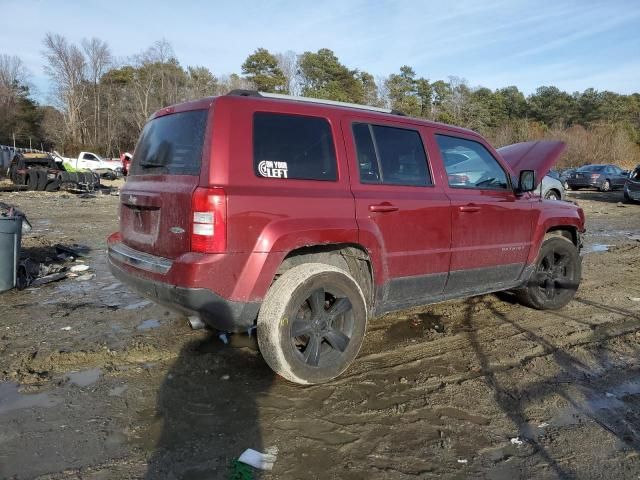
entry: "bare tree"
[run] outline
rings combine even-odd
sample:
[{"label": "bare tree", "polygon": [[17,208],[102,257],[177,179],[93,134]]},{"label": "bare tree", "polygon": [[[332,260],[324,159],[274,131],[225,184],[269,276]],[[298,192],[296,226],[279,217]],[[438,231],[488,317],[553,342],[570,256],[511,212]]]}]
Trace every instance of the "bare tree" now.
[{"label": "bare tree", "polygon": [[18,85],[27,83],[28,73],[20,57],[7,55],[4,54],[0,56],[0,98],[2,98],[13,90]]},{"label": "bare tree", "polygon": [[298,56],[294,51],[288,50],[283,53],[279,53],[275,55],[280,69],[284,74],[287,81],[287,90],[290,95],[295,95],[299,94],[300,90],[298,78]]},{"label": "bare tree", "polygon": [[93,144],[97,145],[99,140],[98,135],[100,124],[100,117],[101,96],[100,79],[113,63],[113,58],[107,43],[95,37],[88,40],[82,40],[82,46],[86,56],[88,77],[92,85],[93,107]]},{"label": "bare tree", "polygon": [[15,139],[16,131],[16,121],[20,107],[19,106],[20,95],[24,95],[28,77],[28,73],[21,59],[16,56],[0,55],[0,137],[7,141],[11,138]]},{"label": "bare tree", "polygon": [[83,143],[82,132],[82,122],[81,109],[84,102],[85,90],[85,71],[86,63],[82,51],[76,46],[68,42],[65,37],[57,34],[47,33],[44,40],[44,53],[47,63],[44,70],[53,82],[53,95],[57,105],[63,112],[69,137],[72,143],[78,145]]}]

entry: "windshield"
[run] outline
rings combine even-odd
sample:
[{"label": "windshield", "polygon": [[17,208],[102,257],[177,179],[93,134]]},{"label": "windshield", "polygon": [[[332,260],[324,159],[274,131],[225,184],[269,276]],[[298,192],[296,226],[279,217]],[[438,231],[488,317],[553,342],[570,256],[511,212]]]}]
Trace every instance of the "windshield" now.
[{"label": "windshield", "polygon": [[147,123],[143,130],[133,155],[131,171],[131,175],[171,174],[180,175],[198,175],[200,171],[201,160],[208,110],[194,110],[164,116],[153,119]]}]

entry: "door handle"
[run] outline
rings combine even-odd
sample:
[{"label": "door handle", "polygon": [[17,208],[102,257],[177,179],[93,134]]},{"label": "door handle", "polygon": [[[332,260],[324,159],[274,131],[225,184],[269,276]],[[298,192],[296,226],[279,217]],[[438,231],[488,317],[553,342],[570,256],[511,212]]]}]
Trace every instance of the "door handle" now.
[{"label": "door handle", "polygon": [[399,207],[393,205],[388,202],[384,202],[380,204],[369,205],[368,209],[369,209],[370,212],[382,212],[380,213],[398,211]]},{"label": "door handle", "polygon": [[482,207],[472,204],[468,204],[470,205],[464,205],[459,207],[459,211],[471,213],[480,211]]}]

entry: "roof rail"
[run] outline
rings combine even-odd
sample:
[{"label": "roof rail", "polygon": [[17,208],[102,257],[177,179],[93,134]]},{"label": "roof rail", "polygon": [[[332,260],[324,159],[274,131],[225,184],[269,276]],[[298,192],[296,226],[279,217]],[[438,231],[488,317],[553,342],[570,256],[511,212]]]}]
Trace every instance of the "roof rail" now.
[{"label": "roof rail", "polygon": [[262,92],[255,90],[239,89],[235,89],[226,94],[229,96],[237,96],[254,97],[278,99],[302,102],[308,103],[321,104],[359,109],[404,116],[404,113],[396,110],[352,103],[329,100],[309,97],[305,97],[288,95],[272,93]]}]

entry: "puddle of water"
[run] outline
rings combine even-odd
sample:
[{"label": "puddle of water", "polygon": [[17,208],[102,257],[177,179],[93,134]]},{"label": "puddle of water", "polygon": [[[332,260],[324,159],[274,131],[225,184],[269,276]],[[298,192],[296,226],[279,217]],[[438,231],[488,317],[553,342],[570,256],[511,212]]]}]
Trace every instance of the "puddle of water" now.
[{"label": "puddle of water", "polygon": [[149,319],[142,322],[142,323],[137,326],[137,330],[141,330],[140,331],[152,329],[160,327],[160,321],[155,319]]},{"label": "puddle of water", "polygon": [[59,399],[53,398],[47,393],[38,393],[34,394],[20,393],[18,384],[10,382],[0,382],[0,415],[8,412],[14,410],[36,407],[51,407],[60,403]]},{"label": "puddle of water", "polygon": [[114,387],[109,390],[108,395],[109,396],[120,396],[128,389],[128,385],[120,385]]},{"label": "puddle of water", "polygon": [[84,387],[89,386],[97,382],[102,372],[98,367],[94,369],[90,369],[77,372],[71,372],[66,375],[67,380],[71,383],[76,385],[80,387]]},{"label": "puddle of water", "polygon": [[599,244],[592,244],[584,247],[581,251],[581,255],[584,255],[592,253],[605,252],[609,251],[610,248],[614,246],[615,245]]}]

